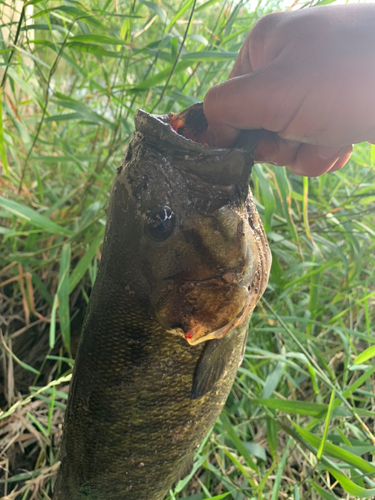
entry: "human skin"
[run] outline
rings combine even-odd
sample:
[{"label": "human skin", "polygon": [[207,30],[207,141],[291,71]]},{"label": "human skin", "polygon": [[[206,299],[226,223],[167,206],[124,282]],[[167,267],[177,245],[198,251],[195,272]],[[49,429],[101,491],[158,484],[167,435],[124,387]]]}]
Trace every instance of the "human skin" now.
[{"label": "human skin", "polygon": [[333,172],[345,165],[351,155],[352,144],[367,141],[375,143],[375,4],[357,4],[316,7],[297,11],[271,14],[260,19],[253,27],[242,47],[228,80],[210,89],[204,98],[204,111],[208,121],[207,139],[209,144],[224,147],[233,146],[242,129],[263,129],[254,160],[287,167],[296,174],[308,176],[317,176],[327,172]]}]

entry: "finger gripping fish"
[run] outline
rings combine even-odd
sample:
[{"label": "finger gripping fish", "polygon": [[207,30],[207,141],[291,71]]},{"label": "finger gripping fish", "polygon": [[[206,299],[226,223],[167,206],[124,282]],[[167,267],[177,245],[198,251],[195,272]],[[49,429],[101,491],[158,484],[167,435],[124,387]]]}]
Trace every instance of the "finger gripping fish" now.
[{"label": "finger gripping fish", "polygon": [[271,258],[265,235],[248,186],[252,163],[248,153],[240,149],[217,149],[193,141],[203,142],[206,125],[200,104],[179,115],[154,116],[138,110],[135,117],[135,130],[111,191],[101,264],[89,304],[75,366],[66,413],[61,450],[61,466],[54,492],[54,500],[162,500],[191,459],[224,405],[243,355],[251,313],[267,285]]}]

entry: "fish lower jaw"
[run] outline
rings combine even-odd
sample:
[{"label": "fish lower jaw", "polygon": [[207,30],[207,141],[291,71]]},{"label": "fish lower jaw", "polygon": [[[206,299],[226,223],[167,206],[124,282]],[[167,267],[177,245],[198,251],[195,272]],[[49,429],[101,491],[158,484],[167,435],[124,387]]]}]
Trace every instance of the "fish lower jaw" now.
[{"label": "fish lower jaw", "polygon": [[212,332],[206,334],[198,338],[194,338],[194,336],[188,337],[189,333],[185,334],[185,340],[192,346],[205,342],[209,340],[215,340],[221,339],[229,333],[237,326],[242,322],[243,315],[239,318],[235,318],[226,325]]},{"label": "fish lower jaw", "polygon": [[224,337],[227,332],[227,329],[230,324],[229,324],[219,329],[202,336],[198,338],[194,338],[194,336],[190,333],[185,333],[182,329],[178,328],[172,329],[167,330],[167,333],[170,333],[176,336],[184,338],[189,344],[189,345],[194,346],[211,339],[216,339]]}]

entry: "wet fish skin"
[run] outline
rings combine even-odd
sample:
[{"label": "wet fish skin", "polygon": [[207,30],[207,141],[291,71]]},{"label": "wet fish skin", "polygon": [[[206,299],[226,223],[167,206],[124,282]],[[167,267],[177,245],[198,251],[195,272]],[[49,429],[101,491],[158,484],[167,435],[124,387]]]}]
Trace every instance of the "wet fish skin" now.
[{"label": "wet fish skin", "polygon": [[[268,281],[270,255],[264,231],[248,188],[249,167],[243,152],[205,148],[175,134],[167,124],[146,114],[137,113],[137,128],[112,189],[107,215],[107,224],[101,264],[91,296],[75,367],[66,413],[61,451],[61,467],[54,491],[54,500],[162,500],[180,473],[189,462],[223,407],[242,359],[251,314]],[[204,340],[210,333],[223,330],[230,325],[223,337]],[[161,218],[167,221],[160,240],[156,229]],[[173,211],[172,233],[167,219]]]}]

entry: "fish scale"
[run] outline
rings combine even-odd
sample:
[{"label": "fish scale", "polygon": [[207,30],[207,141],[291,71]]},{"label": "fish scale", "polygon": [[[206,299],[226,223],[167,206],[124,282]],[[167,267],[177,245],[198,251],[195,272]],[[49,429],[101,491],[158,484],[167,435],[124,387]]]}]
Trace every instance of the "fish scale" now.
[{"label": "fish scale", "polygon": [[[159,117],[137,112],[136,129],[111,191],[101,263],[91,296],[76,360],[66,413],[60,454],[61,465],[54,492],[53,500],[161,500],[191,462],[196,451],[219,415],[231,388],[244,351],[251,313],[267,285],[270,262],[270,255],[265,235],[248,187],[249,161],[246,151],[216,149],[196,143],[177,134],[169,124],[170,116]],[[195,106],[194,113],[199,117],[200,110]],[[199,234],[199,241],[190,236]]]}]

